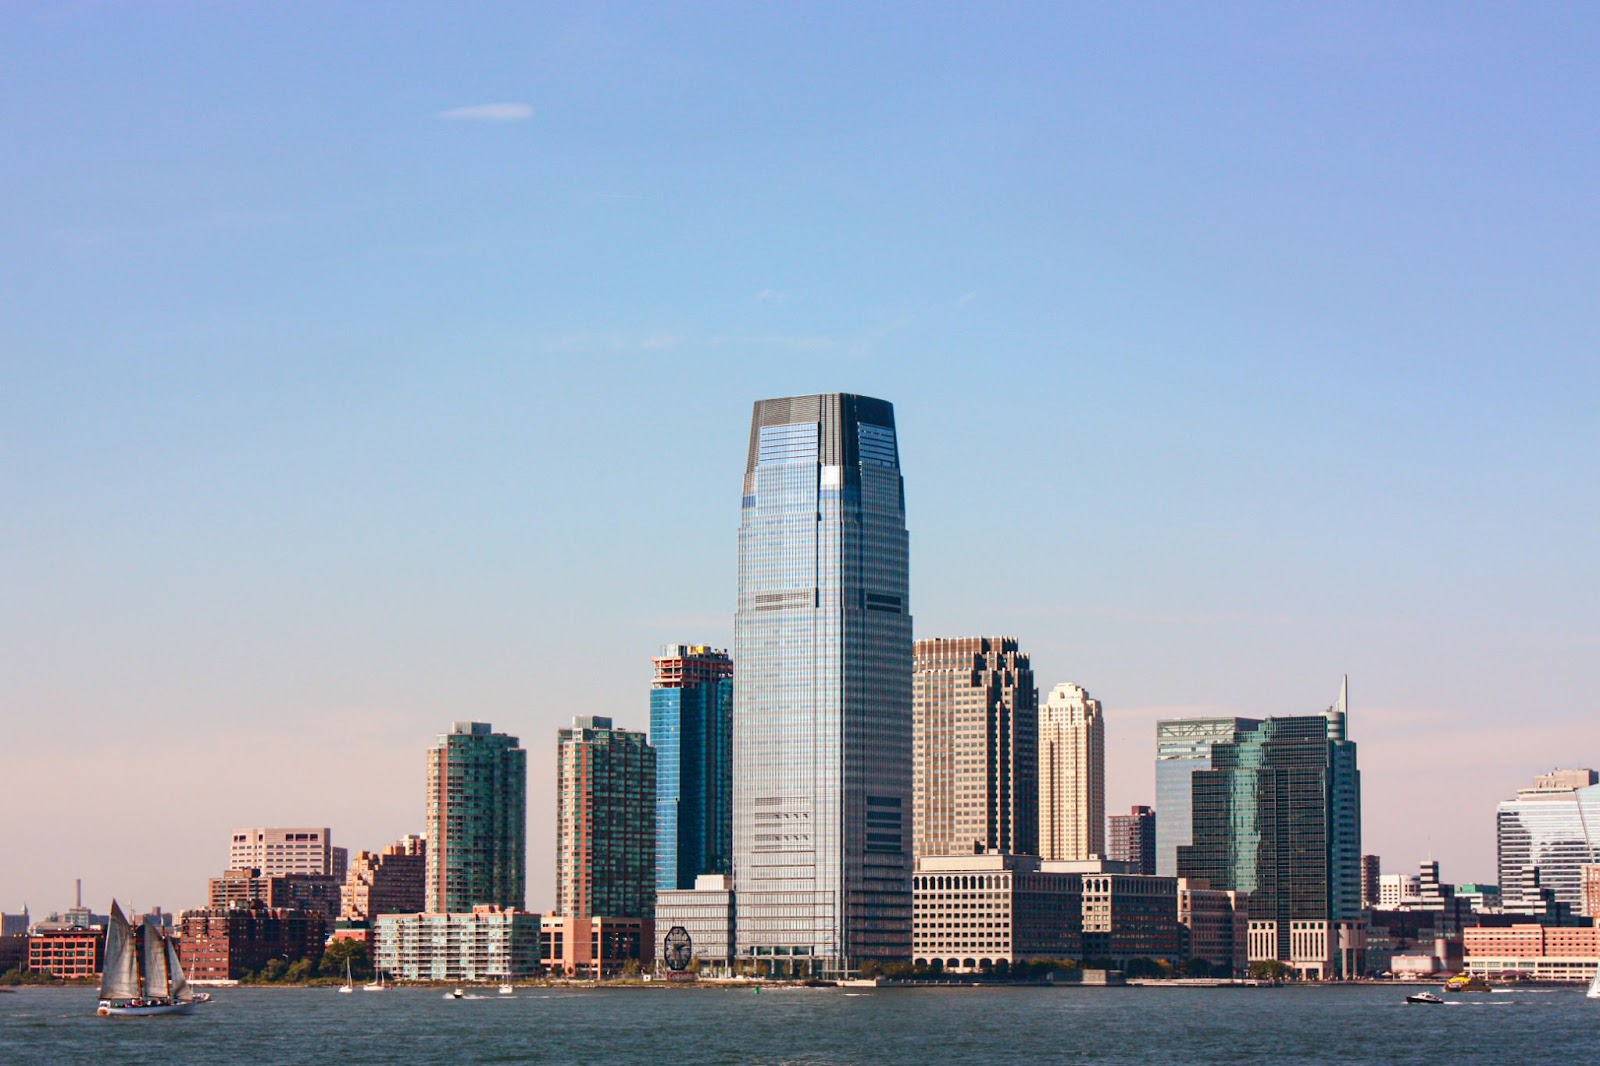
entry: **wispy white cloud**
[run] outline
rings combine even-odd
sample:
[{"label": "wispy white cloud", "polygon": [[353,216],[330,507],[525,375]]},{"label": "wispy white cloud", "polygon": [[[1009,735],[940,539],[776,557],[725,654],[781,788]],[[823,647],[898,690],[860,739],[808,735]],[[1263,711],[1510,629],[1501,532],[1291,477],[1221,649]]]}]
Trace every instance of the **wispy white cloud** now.
[{"label": "wispy white cloud", "polygon": [[978,295],[978,291],[974,290],[964,294],[956,301],[955,306],[959,308],[964,307],[974,300]]},{"label": "wispy white cloud", "polygon": [[489,122],[508,122],[525,120],[531,117],[534,109],[530,104],[518,102],[496,102],[454,108],[438,112],[436,117],[446,120],[478,121]]},{"label": "wispy white cloud", "polygon": [[789,299],[789,294],[770,288],[765,288],[756,294],[756,301],[761,304],[774,305],[780,305],[786,303]]}]

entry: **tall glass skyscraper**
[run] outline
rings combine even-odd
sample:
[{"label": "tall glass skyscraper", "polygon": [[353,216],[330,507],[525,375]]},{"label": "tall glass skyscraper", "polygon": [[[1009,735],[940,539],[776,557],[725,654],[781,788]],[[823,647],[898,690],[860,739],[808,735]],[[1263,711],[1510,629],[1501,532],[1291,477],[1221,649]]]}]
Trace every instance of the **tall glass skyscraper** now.
[{"label": "tall glass skyscraper", "polygon": [[[1192,844],[1178,847],[1177,872],[1182,877],[1206,879],[1212,888],[1248,892],[1251,923],[1271,922],[1280,961],[1317,960],[1321,975],[1355,973],[1339,955],[1339,925],[1361,920],[1360,783],[1355,744],[1346,738],[1345,697],[1324,715],[1267,718],[1231,740],[1210,746],[1211,768],[1192,773]],[[1313,940],[1298,933],[1315,929],[1316,951],[1307,947]]]},{"label": "tall glass skyscraper", "polygon": [[693,888],[697,875],[731,873],[732,852],[732,661],[725,650],[696,645],[668,645],[654,661],[655,675],[650,696],[650,742],[656,753],[656,885],[658,892]]},{"label": "tall glass skyscraper", "polygon": [[1156,799],[1155,816],[1156,820],[1155,871],[1159,876],[1177,876],[1177,848],[1192,844],[1192,776],[1195,771],[1210,769],[1212,744],[1233,741],[1241,734],[1260,725],[1257,720],[1234,717],[1213,717],[1161,720],[1156,723],[1157,753],[1155,772]]},{"label": "tall glass skyscraper", "polygon": [[867,959],[909,959],[911,952],[912,742],[912,622],[909,610],[908,538],[892,404],[846,393],[762,400],[754,408],[742,495],[734,659],[734,859],[737,953],[774,972],[807,974],[847,970]]},{"label": "tall glass skyscraper", "polygon": [[490,723],[454,722],[450,732],[439,736],[428,758],[427,847],[427,910],[436,913],[466,913],[479,904],[521,909],[525,902],[526,792],[526,753],[516,737],[494,732]]}]

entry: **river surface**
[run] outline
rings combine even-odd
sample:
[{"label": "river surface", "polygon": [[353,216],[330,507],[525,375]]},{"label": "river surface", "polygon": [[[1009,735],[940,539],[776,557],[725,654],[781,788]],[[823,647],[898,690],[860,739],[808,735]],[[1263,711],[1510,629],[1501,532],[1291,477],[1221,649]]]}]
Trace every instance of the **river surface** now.
[{"label": "river surface", "polygon": [[0,1063],[100,1064],[241,1063],[308,1064],[598,1063],[934,1064],[996,1062],[1146,1064],[1181,1063],[1600,1063],[1600,1005],[1575,988],[1528,989],[1453,997],[1446,1006],[1405,1005],[1405,988],[1364,986],[1262,989],[1098,988],[763,989],[678,988],[576,990],[520,989],[516,996],[446,1000],[437,988],[342,995],[331,989],[224,988],[191,1015],[137,1019],[96,1018],[94,990],[25,988],[0,997]]}]

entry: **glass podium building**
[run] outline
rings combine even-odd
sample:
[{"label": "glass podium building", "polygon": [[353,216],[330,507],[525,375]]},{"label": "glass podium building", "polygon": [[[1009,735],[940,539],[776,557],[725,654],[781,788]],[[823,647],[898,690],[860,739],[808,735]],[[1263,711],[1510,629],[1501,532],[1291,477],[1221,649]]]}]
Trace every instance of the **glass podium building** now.
[{"label": "glass podium building", "polygon": [[867,959],[909,959],[911,952],[912,751],[912,622],[909,610],[908,538],[892,404],[846,393],[761,400],[755,404],[744,478],[739,538],[733,698],[734,804],[733,836],[737,955],[767,972],[802,975],[846,972]]}]

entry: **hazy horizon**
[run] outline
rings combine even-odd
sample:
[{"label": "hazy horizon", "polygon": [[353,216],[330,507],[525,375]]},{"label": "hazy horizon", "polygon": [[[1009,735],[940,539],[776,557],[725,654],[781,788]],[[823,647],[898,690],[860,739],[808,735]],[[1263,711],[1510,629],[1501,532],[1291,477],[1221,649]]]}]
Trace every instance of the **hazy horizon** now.
[{"label": "hazy horizon", "polygon": [[1044,689],[1070,679],[1105,705],[1109,811],[1152,802],[1156,718],[1320,713],[1348,674],[1363,784],[1364,848],[1395,873],[1437,857],[1447,882],[1496,881],[1494,806],[1552,766],[1600,766],[1600,477],[1600,225],[1596,8],[1426,4],[1400,8],[1003,5],[993,9],[590,5],[284,8],[17,4],[0,11],[0,142],[11,148],[0,181],[0,706],[3,710],[0,911],[62,909],[81,876],[88,905],[199,906],[236,826],[322,824],[353,854],[423,830],[424,751],[455,720],[489,721],[529,749],[528,907],[554,903],[555,730],[579,713],[647,729],[650,658],[663,643],[731,645],[740,480],[753,401],[808,392],[855,391],[894,402],[906,491],[915,636],[1015,635]]}]

